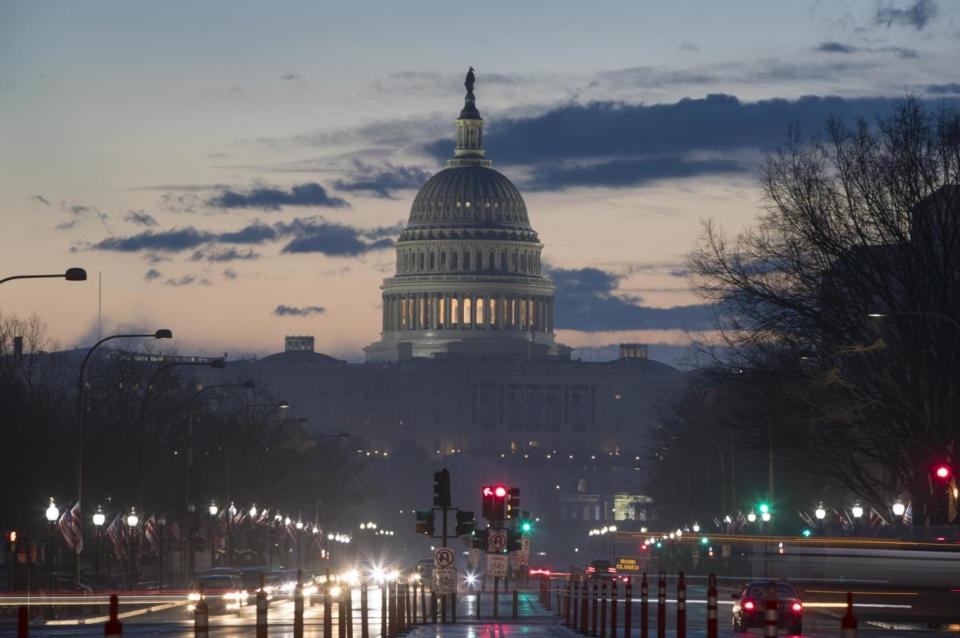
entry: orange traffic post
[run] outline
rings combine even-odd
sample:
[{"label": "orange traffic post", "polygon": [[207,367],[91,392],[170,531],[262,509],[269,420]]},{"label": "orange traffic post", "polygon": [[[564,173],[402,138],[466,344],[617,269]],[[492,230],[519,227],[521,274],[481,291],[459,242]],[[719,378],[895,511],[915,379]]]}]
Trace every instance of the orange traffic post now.
[{"label": "orange traffic post", "polygon": [[606,638],[607,634],[607,582],[605,580],[601,582],[599,603],[600,607],[600,617],[599,621],[600,631],[600,638]]},{"label": "orange traffic post", "polygon": [[268,611],[267,598],[265,588],[265,576],[261,572],[260,587],[257,592],[256,597],[256,638],[267,638],[268,634]]},{"label": "orange traffic post", "polygon": [[843,638],[856,638],[857,632],[858,622],[853,612],[853,596],[852,592],[848,592],[847,597],[847,605],[846,612],[842,619],[841,625]]},{"label": "orange traffic post", "polygon": [[767,589],[765,616],[765,638],[776,638],[778,630],[778,602],[776,585],[772,584]]},{"label": "orange traffic post", "polygon": [[18,611],[17,638],[28,638],[29,634],[29,621],[28,608],[25,606],[19,606]]},{"label": "orange traffic post", "polygon": [[631,638],[632,630],[632,577],[627,577],[625,589],[624,625],[624,629],[623,638]]},{"label": "orange traffic post", "polygon": [[618,586],[618,582],[615,578],[611,583],[610,610],[609,614],[610,622],[610,638],[616,638],[617,632],[617,612],[618,598],[617,594]]},{"label": "orange traffic post", "polygon": [[708,578],[707,603],[707,638],[718,638],[718,603],[716,581],[716,575],[710,574]]},{"label": "orange traffic post", "polygon": [[195,638],[207,638],[209,635],[209,616],[207,603],[201,591],[201,596],[196,605],[194,612],[194,634]]},{"label": "orange traffic post", "polygon": [[676,634],[677,638],[685,638],[686,634],[686,585],[683,571],[680,570],[677,587],[677,619]]},{"label": "orange traffic post", "polygon": [[660,570],[658,580],[658,602],[657,617],[658,621],[657,634],[658,638],[665,638],[666,634],[666,578],[665,571]]}]

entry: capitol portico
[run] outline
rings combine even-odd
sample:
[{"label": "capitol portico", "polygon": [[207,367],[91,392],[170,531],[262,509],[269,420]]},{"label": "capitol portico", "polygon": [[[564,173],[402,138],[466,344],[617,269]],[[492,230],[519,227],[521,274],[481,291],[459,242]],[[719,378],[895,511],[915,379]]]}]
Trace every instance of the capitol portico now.
[{"label": "capitol portico", "polygon": [[472,72],[467,76],[465,104],[456,123],[456,145],[453,159],[423,185],[413,202],[408,223],[397,240],[395,274],[382,284],[382,339],[365,348],[368,361],[395,361],[418,357],[471,356],[487,358],[569,359],[570,349],[554,341],[554,285],[542,272],[541,257],[543,246],[529,221],[526,205],[516,186],[493,167],[483,148],[483,120],[476,106]]}]

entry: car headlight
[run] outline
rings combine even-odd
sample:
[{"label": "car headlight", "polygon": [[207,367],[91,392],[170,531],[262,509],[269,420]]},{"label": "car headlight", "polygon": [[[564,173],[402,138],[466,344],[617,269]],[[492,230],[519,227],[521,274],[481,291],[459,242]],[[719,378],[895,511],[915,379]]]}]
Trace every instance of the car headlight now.
[{"label": "car headlight", "polygon": [[195,602],[200,600],[201,596],[199,592],[190,592],[187,597],[188,601],[192,601]]},{"label": "car headlight", "polygon": [[340,596],[342,591],[340,586],[339,586],[334,585],[336,586],[334,586],[330,588],[330,592],[331,596],[335,598]]}]

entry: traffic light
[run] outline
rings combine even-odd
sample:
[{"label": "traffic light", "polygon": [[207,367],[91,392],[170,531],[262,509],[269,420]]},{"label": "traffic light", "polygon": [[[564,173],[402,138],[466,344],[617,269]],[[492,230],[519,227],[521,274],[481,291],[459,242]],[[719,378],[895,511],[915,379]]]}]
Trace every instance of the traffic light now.
[{"label": "traffic light", "polygon": [[507,492],[507,499],[506,518],[518,518],[520,514],[519,508],[520,504],[520,498],[519,496],[520,492],[519,488],[514,487],[510,487]]},{"label": "traffic light", "polygon": [[703,545],[708,545],[709,543],[709,541],[708,537],[704,536],[705,537],[701,537],[700,543]]},{"label": "traffic light", "polygon": [[418,534],[422,534],[433,537],[435,529],[434,525],[435,519],[435,514],[431,509],[426,511],[416,511],[416,531]]},{"label": "traffic light", "polygon": [[483,508],[482,511],[483,517],[489,520],[501,520],[505,517],[506,499],[508,492],[507,487],[502,485],[489,485],[481,487]]},{"label": "traffic light", "polygon": [[472,548],[487,551],[488,547],[488,539],[489,529],[484,529],[482,530],[477,530],[472,538]]},{"label": "traffic light", "polygon": [[450,479],[450,472],[445,468],[434,473],[433,502],[434,507],[443,508],[449,508],[451,504]]},{"label": "traffic light", "polygon": [[456,536],[464,536],[473,533],[475,528],[474,512],[458,511],[456,513]]},{"label": "traffic light", "polygon": [[951,467],[945,463],[938,463],[934,468],[933,473],[936,478],[944,483],[949,482],[953,475]]},{"label": "traffic light", "polygon": [[761,503],[757,506],[761,514],[768,513],[770,513],[770,508],[768,504],[766,503]]},{"label": "traffic light", "polygon": [[508,537],[507,550],[510,552],[520,551],[522,546],[521,543],[521,536],[520,534],[510,530],[508,530]]},{"label": "traffic light", "polygon": [[17,533],[15,530],[11,530],[5,535],[8,546],[9,552],[15,552],[17,543]]},{"label": "traffic light", "polygon": [[533,525],[532,521],[528,520],[522,520],[519,526],[521,533],[525,535],[531,533],[533,530]]}]

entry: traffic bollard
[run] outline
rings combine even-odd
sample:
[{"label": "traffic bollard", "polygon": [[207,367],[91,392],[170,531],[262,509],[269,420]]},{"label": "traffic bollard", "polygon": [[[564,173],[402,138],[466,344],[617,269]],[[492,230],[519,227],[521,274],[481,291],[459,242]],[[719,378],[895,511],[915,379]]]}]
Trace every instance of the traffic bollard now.
[{"label": "traffic bollard", "polygon": [[405,598],[403,590],[404,585],[398,581],[396,585],[397,608],[396,606],[397,621],[396,634],[402,634],[405,630]]},{"label": "traffic bollard", "polygon": [[632,630],[632,577],[628,577],[625,588],[624,626],[623,638],[631,638]]},{"label": "traffic bollard", "polygon": [[[28,638],[29,634],[29,615],[27,606],[20,606],[18,609],[17,638]],[[112,634],[116,636],[121,634]]]},{"label": "traffic bollard", "polygon": [[451,622],[456,625],[457,621],[457,595],[455,592],[450,594],[451,616]]},{"label": "traffic bollard", "polygon": [[518,592],[515,588],[512,592],[512,617],[515,621],[518,617],[519,609],[519,603]]},{"label": "traffic bollard", "polygon": [[347,621],[346,598],[346,593],[348,588],[341,587],[340,594],[337,601],[338,638],[347,638]]},{"label": "traffic bollard", "polygon": [[563,603],[564,589],[562,583],[555,591],[555,603],[558,616],[564,619],[564,610]]},{"label": "traffic bollard", "polygon": [[589,631],[589,582],[585,580],[581,583],[580,602],[580,629],[582,634],[586,635]]},{"label": "traffic bollard", "polygon": [[[323,597],[323,638],[332,638],[332,610],[331,579],[329,569],[326,572],[326,579]],[[383,612],[383,608],[381,608],[381,615]]]},{"label": "traffic bollard", "polygon": [[708,578],[707,603],[707,638],[718,638],[718,604],[716,582],[716,575],[710,574]]},{"label": "traffic bollard", "polygon": [[294,609],[293,632],[294,638],[303,638],[304,626],[304,606],[303,583],[302,570],[297,569],[297,579],[294,594]]},{"label": "traffic bollard", "polygon": [[256,638],[267,638],[268,634],[268,608],[266,594],[264,589],[265,577],[261,573],[260,586],[256,594]]},{"label": "traffic bollard", "polygon": [[427,603],[425,587],[422,582],[420,588],[421,606],[422,624],[427,624]]},{"label": "traffic bollard", "polygon": [[417,598],[418,584],[420,588],[423,586],[418,583],[414,582],[412,586],[411,607],[411,616],[412,620],[411,625],[417,625]]},{"label": "traffic bollard", "polygon": [[[104,628],[104,636],[122,636],[122,625],[118,618],[119,606],[119,600],[116,594],[110,595],[109,610],[109,618],[106,622]],[[27,634],[23,632],[23,637],[25,638]],[[20,635],[18,632],[18,638]]]},{"label": "traffic bollard", "polygon": [[194,612],[194,634],[195,638],[207,638],[209,635],[209,620],[208,607],[205,599],[201,597],[197,603]]},{"label": "traffic bollard", "polygon": [[394,590],[394,586],[388,582],[385,585],[387,593],[387,636],[391,638],[396,636],[396,618],[395,607],[396,603]]},{"label": "traffic bollard", "polygon": [[847,606],[845,615],[842,618],[841,624],[842,632],[842,638],[856,638],[857,634],[858,622],[853,611],[853,596],[852,592],[848,592],[847,597]]},{"label": "traffic bollard", "polygon": [[574,630],[579,629],[578,615],[580,603],[579,600],[579,579],[574,579],[571,584],[570,599],[570,614],[569,612],[570,620],[569,627]]},{"label": "traffic bollard", "polygon": [[439,594],[440,614],[440,618],[441,624],[446,624],[447,620],[447,600],[448,598],[446,594]]},{"label": "traffic bollard", "polygon": [[618,583],[615,578],[611,583],[610,588],[611,592],[610,599],[610,610],[609,614],[610,624],[610,630],[609,634],[610,638],[616,638],[617,634],[617,606],[618,602],[617,597]]},{"label": "traffic bollard", "polygon": [[658,638],[665,638],[666,632],[666,577],[665,572],[661,570],[658,577],[658,602],[657,617],[658,621],[657,634]]},{"label": "traffic bollard", "polygon": [[[380,584],[381,600],[380,615],[381,623],[381,637],[386,638],[388,635],[388,603],[387,590],[388,584],[384,582]],[[329,634],[326,638],[330,638]]]},{"label": "traffic bollard", "polygon": [[562,607],[563,625],[570,628],[571,619],[570,610],[570,600],[572,580],[568,578],[564,592]]},{"label": "traffic bollard", "polygon": [[347,587],[344,593],[345,611],[346,633],[346,638],[353,638],[353,610],[352,603],[353,599],[352,594],[352,587]]},{"label": "traffic bollard", "polygon": [[607,590],[608,588],[606,579],[600,583],[599,612],[600,610],[599,626],[600,638],[606,638],[607,634]]},{"label": "traffic bollard", "polygon": [[369,619],[368,596],[368,585],[366,581],[362,581],[360,585],[361,626],[361,638],[369,638]]},{"label": "traffic bollard", "polygon": [[766,638],[776,638],[778,630],[778,608],[777,589],[775,584],[771,584],[767,589],[765,619],[765,632],[764,634]]},{"label": "traffic bollard", "polygon": [[494,576],[493,602],[493,618],[498,620],[499,594],[499,577]]},{"label": "traffic bollard", "polygon": [[642,575],[641,588],[641,638],[648,638],[649,612],[649,591],[647,577],[645,571]]},{"label": "traffic bollard", "polygon": [[551,584],[545,575],[543,578],[544,584],[545,604],[547,611],[551,610]]},{"label": "traffic bollard", "polygon": [[683,571],[680,571],[677,587],[677,619],[676,634],[677,638],[685,638],[686,634],[686,585]]},{"label": "traffic bollard", "polygon": [[594,581],[592,586],[591,609],[591,636],[598,637],[598,618],[599,596],[599,582]]}]

